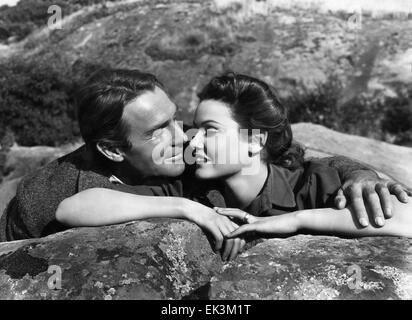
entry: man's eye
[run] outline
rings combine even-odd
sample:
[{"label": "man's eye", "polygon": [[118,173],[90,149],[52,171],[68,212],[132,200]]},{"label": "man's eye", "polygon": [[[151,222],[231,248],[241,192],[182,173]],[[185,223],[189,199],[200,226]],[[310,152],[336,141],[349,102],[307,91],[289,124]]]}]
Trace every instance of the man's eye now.
[{"label": "man's eye", "polygon": [[156,129],[153,133],[154,137],[156,135],[161,135],[167,128],[167,126],[166,126],[164,127],[163,127]]},{"label": "man's eye", "polygon": [[164,131],[165,128],[159,128],[157,129],[156,129],[152,131],[147,133],[147,138],[151,139],[156,138],[160,136],[161,136]]}]

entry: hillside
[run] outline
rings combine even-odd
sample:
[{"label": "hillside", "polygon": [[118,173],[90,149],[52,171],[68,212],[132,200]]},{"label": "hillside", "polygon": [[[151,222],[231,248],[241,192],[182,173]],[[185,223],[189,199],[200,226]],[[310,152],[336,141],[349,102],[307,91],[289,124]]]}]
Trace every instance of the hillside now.
[{"label": "hillside", "polygon": [[[0,135],[12,132],[19,144],[28,145],[44,144],[57,145],[78,136],[72,97],[73,88],[95,69],[104,66],[140,69],[155,73],[162,80],[181,109],[181,116],[186,122],[191,122],[191,114],[196,105],[196,94],[210,77],[229,69],[260,77],[274,84],[291,110],[291,117],[294,122],[305,121],[318,123],[339,131],[356,134],[405,145],[412,145],[412,107],[410,102],[412,95],[412,32],[411,14],[388,13],[377,15],[367,11],[363,12],[361,25],[353,21],[354,12],[338,10],[327,11],[311,6],[286,5],[284,1],[218,1],[189,1],[114,1],[82,7],[66,16],[63,10],[63,28],[55,30],[40,27],[21,41],[0,46],[0,64],[2,92],[10,99],[1,103],[5,116],[0,124]],[[27,127],[34,132],[24,137],[24,126],[14,120],[24,108],[31,114]],[[38,88],[38,74],[42,75],[44,87]],[[35,97],[25,94],[31,87],[35,88]],[[58,132],[52,127],[61,125]],[[29,83],[26,87],[15,83]],[[54,89],[52,98],[46,97]],[[36,118],[43,125],[35,124]]]}]

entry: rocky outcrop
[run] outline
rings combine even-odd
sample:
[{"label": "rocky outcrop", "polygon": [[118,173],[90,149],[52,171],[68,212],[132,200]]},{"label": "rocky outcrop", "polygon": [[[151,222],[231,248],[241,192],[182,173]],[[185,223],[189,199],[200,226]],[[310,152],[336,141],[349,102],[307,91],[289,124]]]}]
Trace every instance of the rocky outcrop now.
[{"label": "rocky outcrop", "polygon": [[53,160],[66,154],[72,151],[80,146],[80,143],[74,143],[55,148],[44,146],[26,147],[15,145],[11,147],[4,157],[4,162],[1,174],[4,175],[0,185],[0,216],[1,216],[8,203],[16,193],[17,187],[22,177],[45,165]]},{"label": "rocky outcrop", "polygon": [[[206,238],[196,226],[188,223],[171,220],[170,221],[153,223],[145,221],[136,223],[99,228],[84,228],[73,230],[36,240],[5,243],[0,244],[0,299],[17,299],[21,298],[34,299],[153,299],[182,298],[208,282],[211,276],[219,270],[221,266],[219,259],[211,250]],[[52,285],[49,280],[53,273],[47,273],[51,265],[53,270],[61,270],[61,290],[49,290]]]},{"label": "rocky outcrop", "polygon": [[32,147],[24,147],[16,145],[12,146],[5,157],[5,162],[3,170],[8,180],[19,178],[50,162],[51,161],[68,153],[79,147],[81,144],[80,142],[57,147],[38,146]]},{"label": "rocky outcrop", "polygon": [[412,259],[411,240],[399,238],[366,238],[355,240],[327,237],[301,235],[285,239],[273,239],[265,241],[250,249],[224,268],[222,272],[212,278],[210,284],[209,298],[215,299],[328,299],[412,299],[412,277],[411,266]]},{"label": "rocky outcrop", "polygon": [[218,255],[212,251],[204,234],[197,226],[186,221],[172,220],[144,221],[101,228],[83,228],[71,230],[45,238],[5,243],[0,244],[0,299],[219,299],[412,299],[411,240],[400,238],[366,238],[357,240],[301,235],[285,239],[273,239],[249,244],[250,248],[232,262],[222,263]]},{"label": "rocky outcrop", "polygon": [[299,123],[292,126],[295,139],[304,145],[307,149],[307,157],[313,156],[317,157],[332,156],[339,155],[348,157],[364,163],[402,183],[412,188],[412,148],[398,146],[380,141],[363,137],[345,134],[326,128],[323,126],[310,123]]}]

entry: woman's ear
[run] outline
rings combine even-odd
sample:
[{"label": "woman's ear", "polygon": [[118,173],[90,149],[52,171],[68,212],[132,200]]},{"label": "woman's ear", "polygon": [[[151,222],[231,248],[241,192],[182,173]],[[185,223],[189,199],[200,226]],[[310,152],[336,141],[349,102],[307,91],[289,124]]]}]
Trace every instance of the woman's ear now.
[{"label": "woman's ear", "polygon": [[252,129],[252,135],[250,136],[249,147],[249,154],[250,156],[255,155],[261,152],[265,145],[267,140],[268,135],[267,131],[261,132],[260,130],[256,130],[257,132],[253,132],[256,131]]},{"label": "woman's ear", "polygon": [[106,143],[102,142],[98,142],[96,145],[97,150],[107,158],[112,161],[117,162],[122,162],[124,159],[124,153],[118,148],[116,148],[112,146],[110,146]]}]

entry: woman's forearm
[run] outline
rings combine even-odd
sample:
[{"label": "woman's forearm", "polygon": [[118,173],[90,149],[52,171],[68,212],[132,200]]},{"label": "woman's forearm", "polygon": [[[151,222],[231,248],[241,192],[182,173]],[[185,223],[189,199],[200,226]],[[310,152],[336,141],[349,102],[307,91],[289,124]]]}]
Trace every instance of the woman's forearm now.
[{"label": "woman's forearm", "polygon": [[62,201],[59,206],[56,212],[56,220],[64,224],[72,227],[85,226],[98,226],[122,223],[130,221],[157,217],[161,218],[165,217],[170,218],[182,218],[187,219],[187,208],[191,201],[187,199],[175,197],[165,197],[143,196],[102,188],[93,188],[78,193]]},{"label": "woman's forearm", "polygon": [[357,237],[364,236],[401,236],[412,237],[412,207],[410,201],[406,204],[400,202],[392,195],[394,215],[391,219],[388,219],[383,227],[377,227],[373,225],[364,228],[359,226],[354,218],[352,208],[347,208],[340,210],[331,208],[304,210],[295,213],[296,217],[298,232],[321,234],[341,235]]}]

